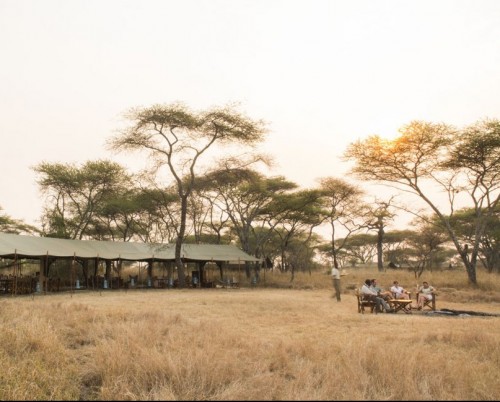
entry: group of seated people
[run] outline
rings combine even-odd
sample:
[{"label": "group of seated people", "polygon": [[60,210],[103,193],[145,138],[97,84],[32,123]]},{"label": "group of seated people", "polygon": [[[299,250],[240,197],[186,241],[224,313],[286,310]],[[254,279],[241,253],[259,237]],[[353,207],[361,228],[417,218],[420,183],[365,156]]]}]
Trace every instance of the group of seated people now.
[{"label": "group of seated people", "polygon": [[[391,290],[385,290],[378,286],[376,279],[366,279],[365,282],[361,288],[361,295],[367,300],[375,302],[377,311],[389,313],[393,313],[394,309],[389,305],[389,300],[394,299],[403,299],[410,300],[410,292],[398,284],[398,281],[394,281],[390,289]],[[424,281],[422,285],[417,289],[418,297],[416,306],[408,306],[411,308],[422,309],[426,300],[431,300],[436,289],[434,287],[430,286],[428,282]]]}]

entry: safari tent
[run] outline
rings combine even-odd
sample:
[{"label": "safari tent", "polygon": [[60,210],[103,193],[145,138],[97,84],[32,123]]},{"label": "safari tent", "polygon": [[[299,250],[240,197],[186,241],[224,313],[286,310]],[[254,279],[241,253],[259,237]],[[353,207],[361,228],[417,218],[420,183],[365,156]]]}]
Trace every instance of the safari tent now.
[{"label": "safari tent", "polygon": [[[103,241],[87,240],[73,240],[0,233],[0,258],[11,261],[13,266],[22,259],[38,260],[40,264],[37,281],[44,285],[49,273],[50,265],[56,260],[69,260],[84,267],[93,265],[96,273],[99,264],[105,264],[106,272],[96,286],[114,283],[110,268],[112,263],[120,263],[124,261],[137,262],[146,262],[148,269],[148,281],[153,281],[151,274],[154,263],[168,263],[172,264],[175,260],[175,244],[158,244],[134,242]],[[198,244],[183,244],[181,254],[184,263],[195,263],[198,268],[197,278],[188,278],[197,284],[203,280],[203,266],[208,262],[212,262],[221,267],[225,264],[232,263],[259,262],[260,259],[252,256],[232,245]],[[93,278],[94,275],[86,275],[85,282],[91,277],[93,286],[100,278]],[[121,284],[118,279],[117,288]]]}]

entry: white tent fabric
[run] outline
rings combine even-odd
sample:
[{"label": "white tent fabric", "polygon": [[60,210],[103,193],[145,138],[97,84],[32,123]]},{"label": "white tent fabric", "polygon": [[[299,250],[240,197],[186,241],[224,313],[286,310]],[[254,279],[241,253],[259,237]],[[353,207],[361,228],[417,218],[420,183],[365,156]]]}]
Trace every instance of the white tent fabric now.
[{"label": "white tent fabric", "polygon": [[[9,258],[41,258],[46,256],[64,258],[95,258],[115,260],[143,261],[153,259],[157,261],[162,260],[175,260],[175,244],[153,244],[133,242],[100,241],[82,240],[71,240],[0,233],[0,257]],[[183,244],[181,255],[185,261],[218,261],[231,262],[260,261],[260,260],[231,245],[193,244]]]}]

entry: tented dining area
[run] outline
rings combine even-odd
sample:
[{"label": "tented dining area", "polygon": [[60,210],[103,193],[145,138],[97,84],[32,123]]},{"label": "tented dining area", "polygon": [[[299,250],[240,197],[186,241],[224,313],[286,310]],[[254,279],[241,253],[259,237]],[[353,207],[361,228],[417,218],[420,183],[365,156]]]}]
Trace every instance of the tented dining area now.
[{"label": "tented dining area", "polygon": [[[131,242],[62,239],[4,233],[0,233],[0,294],[9,294],[14,295],[68,290],[95,289],[171,288],[179,285],[179,277],[175,263],[175,245]],[[233,245],[209,244],[183,244],[181,251],[186,286],[195,288],[208,287],[215,287],[220,284],[238,283],[238,277],[245,263],[259,263],[260,259],[252,256]],[[232,275],[228,275],[230,266]]]}]

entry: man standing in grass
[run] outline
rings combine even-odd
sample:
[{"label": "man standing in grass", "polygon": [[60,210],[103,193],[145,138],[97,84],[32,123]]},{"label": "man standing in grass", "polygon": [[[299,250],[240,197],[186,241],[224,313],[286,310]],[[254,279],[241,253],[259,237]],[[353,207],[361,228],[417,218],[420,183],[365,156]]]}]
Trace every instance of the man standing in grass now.
[{"label": "man standing in grass", "polygon": [[331,273],[333,280],[333,286],[335,291],[335,295],[331,297],[336,297],[338,303],[339,302],[341,301],[341,297],[340,278],[340,273],[339,269],[334,266],[333,267]]}]

